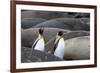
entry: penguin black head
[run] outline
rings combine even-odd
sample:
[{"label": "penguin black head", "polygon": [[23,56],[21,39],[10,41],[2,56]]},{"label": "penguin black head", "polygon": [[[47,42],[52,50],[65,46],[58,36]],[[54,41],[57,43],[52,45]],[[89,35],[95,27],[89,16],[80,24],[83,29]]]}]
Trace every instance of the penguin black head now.
[{"label": "penguin black head", "polygon": [[42,28],[41,28],[38,30],[39,34],[43,35],[43,33],[44,29]]},{"label": "penguin black head", "polygon": [[63,32],[61,31],[59,31],[58,34],[58,36],[63,36]]}]

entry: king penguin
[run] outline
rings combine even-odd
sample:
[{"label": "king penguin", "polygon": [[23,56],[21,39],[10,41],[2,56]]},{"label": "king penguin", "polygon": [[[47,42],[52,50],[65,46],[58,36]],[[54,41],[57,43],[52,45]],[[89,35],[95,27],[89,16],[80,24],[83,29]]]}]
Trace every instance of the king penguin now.
[{"label": "king penguin", "polygon": [[65,44],[63,36],[63,32],[61,31],[60,30],[57,34],[57,35],[54,46],[53,51],[54,55],[60,58],[61,59],[63,59],[64,53]]},{"label": "king penguin", "polygon": [[43,34],[44,29],[40,28],[38,31],[38,37],[33,44],[32,47],[33,48],[36,50],[43,51],[45,50],[45,43],[44,39]]}]

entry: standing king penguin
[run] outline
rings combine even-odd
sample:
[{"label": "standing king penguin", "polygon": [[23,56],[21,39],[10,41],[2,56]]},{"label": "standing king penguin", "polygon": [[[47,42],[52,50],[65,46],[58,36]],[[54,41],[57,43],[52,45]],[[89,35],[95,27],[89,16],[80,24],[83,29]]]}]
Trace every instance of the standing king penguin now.
[{"label": "standing king penguin", "polygon": [[61,59],[63,59],[64,55],[65,41],[64,43],[63,32],[61,31],[60,30],[57,34],[57,35],[54,46],[53,51],[54,55],[60,58]]},{"label": "standing king penguin", "polygon": [[44,29],[40,28],[38,31],[38,37],[34,43],[33,42],[32,48],[36,49],[34,50],[44,51],[45,49],[45,43],[44,39],[43,34]]}]

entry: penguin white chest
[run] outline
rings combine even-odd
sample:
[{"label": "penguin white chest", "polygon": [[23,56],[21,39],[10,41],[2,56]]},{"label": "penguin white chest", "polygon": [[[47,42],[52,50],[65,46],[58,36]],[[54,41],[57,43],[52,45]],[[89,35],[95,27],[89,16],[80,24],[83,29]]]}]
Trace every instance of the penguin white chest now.
[{"label": "penguin white chest", "polygon": [[34,48],[34,49],[42,51],[44,51],[45,48],[43,47],[45,46],[44,39],[42,38],[40,38],[37,43],[35,47]]},{"label": "penguin white chest", "polygon": [[58,43],[57,47],[54,53],[54,55],[62,59],[63,59],[64,53],[65,43],[63,38],[61,38]]}]

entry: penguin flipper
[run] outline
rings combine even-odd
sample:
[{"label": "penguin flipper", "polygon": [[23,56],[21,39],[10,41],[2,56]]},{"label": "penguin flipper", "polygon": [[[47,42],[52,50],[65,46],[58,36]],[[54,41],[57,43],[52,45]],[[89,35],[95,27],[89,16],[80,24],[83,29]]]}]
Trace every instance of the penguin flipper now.
[{"label": "penguin flipper", "polygon": [[55,42],[52,53],[54,54],[55,51],[58,45],[60,39],[59,39]]},{"label": "penguin flipper", "polygon": [[36,45],[39,40],[38,38],[34,43],[33,42],[32,48],[35,48]]}]

